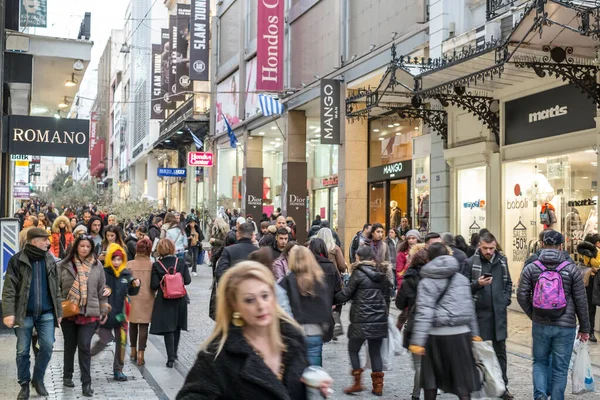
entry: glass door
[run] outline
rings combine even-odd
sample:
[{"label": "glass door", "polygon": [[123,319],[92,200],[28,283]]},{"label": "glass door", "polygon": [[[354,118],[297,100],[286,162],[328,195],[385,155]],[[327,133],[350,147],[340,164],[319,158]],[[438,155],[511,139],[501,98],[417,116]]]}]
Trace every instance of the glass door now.
[{"label": "glass door", "polygon": [[386,182],[376,182],[369,184],[369,223],[372,224],[379,222],[385,225],[386,221]]},{"label": "glass door", "polygon": [[389,223],[386,227],[387,229],[400,227],[401,219],[410,215],[409,210],[409,188],[408,179],[402,179],[400,180],[391,181],[389,185],[389,210],[388,215],[389,219]]}]

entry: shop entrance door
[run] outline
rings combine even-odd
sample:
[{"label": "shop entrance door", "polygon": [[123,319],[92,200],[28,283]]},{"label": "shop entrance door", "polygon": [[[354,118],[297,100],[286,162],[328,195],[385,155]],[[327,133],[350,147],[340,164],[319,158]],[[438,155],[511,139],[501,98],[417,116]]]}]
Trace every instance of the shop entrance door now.
[{"label": "shop entrance door", "polygon": [[[369,184],[369,223],[382,223],[387,230],[392,226],[396,227],[400,226],[401,217],[410,216],[410,190],[409,179],[399,179],[401,180],[374,182]],[[392,208],[393,204],[397,208]]]}]

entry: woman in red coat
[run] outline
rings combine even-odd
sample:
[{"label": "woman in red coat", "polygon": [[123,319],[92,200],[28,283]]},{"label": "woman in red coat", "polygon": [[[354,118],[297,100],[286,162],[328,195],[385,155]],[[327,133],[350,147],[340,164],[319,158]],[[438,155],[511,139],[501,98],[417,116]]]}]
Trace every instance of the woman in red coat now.
[{"label": "woman in red coat", "polygon": [[411,230],[406,233],[406,239],[400,244],[396,260],[396,279],[398,291],[401,288],[404,275],[410,265],[410,261],[408,258],[409,252],[412,246],[421,241],[421,234],[416,230]]},{"label": "woman in red coat", "polygon": [[69,251],[71,246],[74,241],[74,237],[71,231],[71,225],[69,219],[65,216],[58,216],[55,220],[52,226],[52,232],[51,251],[53,255],[61,259],[65,258]]}]

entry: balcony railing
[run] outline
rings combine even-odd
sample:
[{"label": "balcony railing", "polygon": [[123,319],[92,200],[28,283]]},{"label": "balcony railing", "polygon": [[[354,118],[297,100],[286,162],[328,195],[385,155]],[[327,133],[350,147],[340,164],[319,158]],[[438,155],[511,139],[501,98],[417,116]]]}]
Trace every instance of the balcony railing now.
[{"label": "balcony railing", "polygon": [[511,7],[516,7],[522,4],[531,1],[529,0],[486,0],[486,12],[487,20],[493,19],[509,11]]}]

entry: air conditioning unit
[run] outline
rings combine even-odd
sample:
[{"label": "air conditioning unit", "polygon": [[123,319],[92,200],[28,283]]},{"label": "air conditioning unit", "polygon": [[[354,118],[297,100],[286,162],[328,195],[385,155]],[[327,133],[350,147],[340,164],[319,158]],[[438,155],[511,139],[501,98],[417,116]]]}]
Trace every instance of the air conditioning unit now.
[{"label": "air conditioning unit", "polygon": [[476,29],[476,47],[480,48],[485,46],[485,43],[500,39],[501,37],[501,21],[491,21],[480,27]]}]

